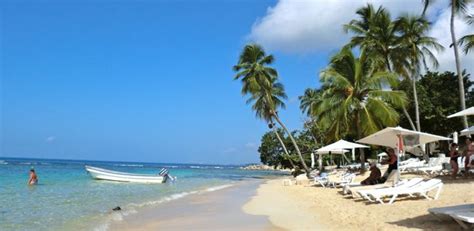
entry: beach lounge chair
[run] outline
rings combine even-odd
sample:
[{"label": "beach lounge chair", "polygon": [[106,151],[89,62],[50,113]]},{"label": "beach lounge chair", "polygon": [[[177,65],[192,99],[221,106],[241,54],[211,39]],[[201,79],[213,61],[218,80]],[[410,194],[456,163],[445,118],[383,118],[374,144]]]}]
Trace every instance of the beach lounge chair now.
[{"label": "beach lounge chair", "polygon": [[469,229],[469,226],[473,226],[474,224],[474,209],[469,209],[471,210],[467,210],[453,213],[451,216],[459,225],[465,229]]},{"label": "beach lounge chair", "polygon": [[392,171],[385,182],[381,184],[371,185],[361,185],[360,183],[356,183],[348,184],[344,185],[343,194],[347,194],[351,193],[351,194],[353,198],[356,198],[360,195],[356,192],[360,190],[365,190],[381,188],[385,188],[394,186],[403,182],[397,182],[398,176],[398,172],[396,171]]},{"label": "beach lounge chair", "polygon": [[378,188],[365,190],[360,190],[356,192],[361,196],[359,197],[361,197],[370,201],[375,202],[376,200],[377,199],[372,199],[371,195],[374,193],[379,193],[383,192],[388,191],[388,192],[396,190],[400,190],[412,187],[422,182],[424,180],[421,178],[412,178],[412,179],[404,181],[399,182],[395,185],[391,187]]},{"label": "beach lounge chair", "polygon": [[417,158],[412,158],[402,161],[400,161],[399,166],[403,166],[411,163],[419,162],[421,161]]},{"label": "beach lounge chair", "polygon": [[322,175],[314,178],[313,179],[313,185],[318,185],[318,184],[322,186],[322,187],[326,187],[329,181],[328,174],[320,174]]},{"label": "beach lounge chair", "polygon": [[428,212],[439,218],[448,217],[453,219],[462,227],[466,229],[470,228],[464,223],[471,223],[472,225],[473,215],[469,220],[469,212],[470,212],[474,211],[474,204],[464,204],[462,205],[451,206],[445,207],[441,207],[428,209]]},{"label": "beach lounge chair", "polygon": [[429,166],[421,167],[416,168],[416,172],[428,175],[439,175],[442,173],[443,169],[443,164],[448,163],[449,163],[449,158],[445,158],[441,157],[442,158],[437,158],[436,161]]},{"label": "beach lounge chair", "polygon": [[399,170],[402,172],[407,172],[418,167],[427,166],[424,161],[418,160],[416,161],[412,161],[401,166],[399,166]]},{"label": "beach lounge chair", "polygon": [[[429,179],[431,180],[421,182],[416,184],[409,187],[404,187],[402,186],[384,189],[380,189],[367,192],[367,196],[373,200],[381,203],[382,205],[386,203],[382,200],[386,197],[391,197],[388,204],[392,204],[398,196],[403,195],[408,195],[414,197],[417,195],[424,197],[429,200],[436,199],[438,198],[442,188],[443,184],[440,179]],[[430,198],[428,195],[429,192],[438,189],[434,197]]]},{"label": "beach lounge chair", "polygon": [[356,175],[352,173],[346,173],[342,175],[341,175],[338,180],[329,180],[328,185],[333,187],[334,188],[341,186],[342,187],[347,184],[353,183],[354,180]]},{"label": "beach lounge chair", "polygon": [[443,216],[447,217],[451,217],[451,214],[453,214],[457,212],[460,212],[468,210],[473,210],[474,208],[474,204],[464,204],[460,205],[450,206],[444,207],[440,207],[432,208],[428,209],[428,212],[438,217],[442,217]]}]

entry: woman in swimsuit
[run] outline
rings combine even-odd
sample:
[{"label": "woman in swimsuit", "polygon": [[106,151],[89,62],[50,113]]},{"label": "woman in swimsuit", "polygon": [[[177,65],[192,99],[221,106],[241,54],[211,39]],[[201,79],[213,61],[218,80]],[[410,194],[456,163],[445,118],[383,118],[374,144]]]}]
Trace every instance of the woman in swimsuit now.
[{"label": "woman in swimsuit", "polygon": [[452,178],[455,179],[459,170],[458,161],[458,157],[460,156],[457,150],[458,145],[456,143],[452,143],[451,146],[450,153],[449,151],[450,158],[450,162],[452,170]]},{"label": "woman in swimsuit", "polygon": [[28,185],[34,185],[38,183],[38,178],[36,174],[34,169],[31,169],[30,171],[30,175],[28,183]]}]

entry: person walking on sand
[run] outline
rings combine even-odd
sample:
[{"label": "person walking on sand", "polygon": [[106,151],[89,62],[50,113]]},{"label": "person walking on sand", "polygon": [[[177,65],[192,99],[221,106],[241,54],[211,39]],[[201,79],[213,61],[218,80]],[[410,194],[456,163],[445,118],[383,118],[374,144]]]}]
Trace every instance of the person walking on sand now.
[{"label": "person walking on sand", "polygon": [[474,153],[474,148],[472,144],[471,138],[467,138],[466,141],[466,148],[464,152],[464,157],[465,157],[464,161],[465,167],[465,177],[468,177],[469,175],[470,165],[470,161],[473,151]]},{"label": "person walking on sand", "polygon": [[455,179],[459,170],[458,161],[459,156],[460,156],[457,150],[458,145],[456,143],[452,143],[451,146],[449,154],[450,156],[450,162],[452,170],[452,178]]},{"label": "person walking on sand", "polygon": [[38,182],[38,177],[34,169],[31,169],[30,172],[29,176],[28,185],[36,185]]}]

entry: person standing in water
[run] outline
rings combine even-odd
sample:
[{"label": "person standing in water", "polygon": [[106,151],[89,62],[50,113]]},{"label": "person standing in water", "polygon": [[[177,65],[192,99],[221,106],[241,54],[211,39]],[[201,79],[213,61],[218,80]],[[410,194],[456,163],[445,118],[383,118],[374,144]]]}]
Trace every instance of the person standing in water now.
[{"label": "person standing in water", "polygon": [[38,177],[34,169],[31,169],[29,175],[28,185],[36,185],[38,182]]}]

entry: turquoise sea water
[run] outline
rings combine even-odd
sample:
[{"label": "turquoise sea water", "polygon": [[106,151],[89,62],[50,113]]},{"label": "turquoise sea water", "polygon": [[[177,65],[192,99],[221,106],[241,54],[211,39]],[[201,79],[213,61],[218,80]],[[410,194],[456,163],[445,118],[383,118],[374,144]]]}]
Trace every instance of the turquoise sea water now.
[{"label": "turquoise sea water", "polygon": [[[232,185],[241,180],[272,177],[278,174],[277,172],[261,171],[249,171],[241,170],[236,166],[167,164],[84,161],[33,159],[0,158],[0,230],[106,230],[110,221],[119,220],[128,214],[134,213],[146,206],[156,206],[167,201],[174,200],[197,193],[218,190]],[[157,174],[162,167],[169,168],[171,175],[179,177],[175,183],[155,184],[122,183],[93,180],[84,169],[84,165],[90,165],[120,171],[139,173]],[[30,167],[35,168],[39,178],[39,185],[33,186],[27,186],[28,174]],[[124,210],[119,213],[114,213],[110,210],[118,205]]]}]

